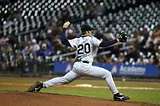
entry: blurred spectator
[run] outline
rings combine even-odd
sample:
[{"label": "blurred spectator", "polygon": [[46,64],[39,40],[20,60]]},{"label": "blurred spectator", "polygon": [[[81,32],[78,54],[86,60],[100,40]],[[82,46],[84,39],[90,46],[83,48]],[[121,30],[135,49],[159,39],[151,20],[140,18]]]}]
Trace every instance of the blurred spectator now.
[{"label": "blurred spectator", "polygon": [[155,48],[153,49],[158,50],[158,46],[160,46],[160,36],[152,36],[150,41],[152,41],[154,45]]},{"label": "blurred spectator", "polygon": [[50,19],[46,26],[46,29],[45,29],[47,33],[47,39],[50,40],[51,43],[52,40],[53,39],[57,36],[61,34],[61,30],[59,26],[57,24],[52,18],[51,21]]},{"label": "blurred spectator", "polygon": [[118,58],[117,59],[117,63],[121,64],[125,63],[126,59],[123,52],[120,52]]},{"label": "blurred spectator", "polygon": [[3,46],[7,45],[8,43],[14,45],[16,42],[16,38],[13,36],[2,36],[0,39],[0,45]]},{"label": "blurred spectator", "polygon": [[46,57],[44,56],[49,56],[53,55],[53,50],[52,50],[48,48],[47,49],[47,45],[48,44],[44,43],[41,45],[41,49],[40,50],[36,52],[37,56],[41,56]]},{"label": "blurred spectator", "polygon": [[98,30],[97,30],[94,35],[97,39],[102,40],[104,36],[103,33],[102,33]]},{"label": "blurred spectator", "polygon": [[22,75],[22,73],[24,70],[24,63],[22,55],[18,54],[16,54],[17,67],[17,71],[19,71]]},{"label": "blurred spectator", "polygon": [[112,52],[109,54],[114,55],[116,56],[114,57],[118,57],[120,53],[119,46],[115,45],[111,47],[107,50],[110,50]]},{"label": "blurred spectator", "polygon": [[142,53],[141,52],[136,62],[136,64],[143,65],[145,65],[149,63],[149,60],[144,57],[146,56]]},{"label": "blurred spectator", "polygon": [[55,27],[56,29],[56,24],[53,19],[50,19],[46,26],[46,31],[48,36],[52,35],[51,36],[53,35],[53,31]]},{"label": "blurred spectator", "polygon": [[52,51],[53,51],[53,46],[48,39],[47,39],[43,41],[43,44],[46,44],[47,48],[48,49]]},{"label": "blurred spectator", "polygon": [[160,47],[159,49],[156,53],[155,60],[155,64],[157,64],[157,65],[160,69]]},{"label": "blurred spectator", "polygon": [[12,46],[17,43],[17,39],[16,39],[15,35],[10,35],[8,36],[9,40],[8,43],[12,45]]},{"label": "blurred spectator", "polygon": [[111,58],[107,55],[104,55],[103,58],[105,62],[105,63],[112,64],[113,64],[113,62]]},{"label": "blurred spectator", "polygon": [[38,45],[36,39],[32,39],[32,52],[35,53],[40,49],[39,43]]},{"label": "blurred spectator", "polygon": [[9,40],[10,39],[6,36],[2,36],[0,40],[0,44],[2,45],[6,45],[6,44]]},{"label": "blurred spectator", "polygon": [[137,49],[134,47],[132,47],[128,52],[127,57],[126,55],[127,60],[129,63],[136,62],[139,56]]},{"label": "blurred spectator", "polygon": [[143,52],[147,57],[153,56],[151,55],[155,55],[156,50],[155,52],[155,46],[153,42],[154,41],[150,41],[149,43],[148,41],[148,45],[147,43],[144,49]]},{"label": "blurred spectator", "polygon": [[[99,56],[96,56],[93,61],[94,64],[102,63],[101,62],[99,59]],[[101,58],[101,60],[102,60],[102,59]]]},{"label": "blurred spectator", "polygon": [[153,36],[160,36],[160,27],[159,25],[156,29],[155,27],[155,30],[152,35]]},{"label": "blurred spectator", "polygon": [[57,54],[58,51],[63,51],[65,47],[61,42],[60,40],[60,36],[56,36],[55,39],[52,40],[52,42],[54,46],[54,52]]},{"label": "blurred spectator", "polygon": [[7,71],[9,67],[9,61],[8,56],[4,55],[2,58],[1,68],[3,72]]},{"label": "blurred spectator", "polygon": [[22,53],[28,54],[32,53],[33,47],[32,46],[32,42],[30,41],[28,41],[26,46],[25,47],[22,51]]},{"label": "blurred spectator", "polygon": [[2,54],[1,53],[2,57],[2,61],[1,66],[2,71],[4,71],[8,70],[10,65],[10,61],[9,60],[12,53],[14,52],[13,47],[10,41],[12,40],[8,37],[10,36],[3,36],[2,38],[1,36],[0,43],[0,50]]},{"label": "blurred spectator", "polygon": [[73,62],[72,63],[76,61],[75,59],[75,55],[71,55],[67,57],[67,61],[69,62]]},{"label": "blurred spectator", "polygon": [[76,35],[72,29],[71,28],[67,29],[66,33],[67,31],[67,38],[69,39],[73,39],[77,36]]},{"label": "blurred spectator", "polygon": [[141,37],[142,35],[142,40],[141,45],[145,45],[147,40],[148,40],[149,34],[149,33],[145,27],[140,33]]},{"label": "blurred spectator", "polygon": [[144,38],[140,35],[140,31],[138,30],[136,30],[134,35],[135,39],[135,41],[133,43],[134,47],[138,49],[143,48],[143,44],[142,46],[141,43],[143,39]]}]

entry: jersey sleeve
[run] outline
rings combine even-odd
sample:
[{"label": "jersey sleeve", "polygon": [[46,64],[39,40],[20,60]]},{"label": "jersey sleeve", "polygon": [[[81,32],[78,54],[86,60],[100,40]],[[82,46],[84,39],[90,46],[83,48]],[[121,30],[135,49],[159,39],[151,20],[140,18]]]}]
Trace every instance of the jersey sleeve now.
[{"label": "jersey sleeve", "polygon": [[101,41],[95,37],[92,37],[92,44],[98,47],[99,47],[99,46],[102,41]]},{"label": "jersey sleeve", "polygon": [[72,48],[73,47],[77,47],[77,38],[75,38],[71,40],[68,40]]}]

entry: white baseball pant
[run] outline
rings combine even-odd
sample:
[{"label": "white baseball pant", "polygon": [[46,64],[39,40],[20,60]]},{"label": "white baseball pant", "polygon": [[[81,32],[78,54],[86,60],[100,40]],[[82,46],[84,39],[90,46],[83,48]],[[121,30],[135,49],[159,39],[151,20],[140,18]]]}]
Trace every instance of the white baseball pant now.
[{"label": "white baseball pant", "polygon": [[104,78],[109,87],[113,94],[119,93],[118,92],[118,91],[113,80],[111,73],[107,70],[103,68],[94,66],[92,66],[92,63],[74,62],[76,63],[73,65],[73,69],[67,73],[67,74],[62,77],[59,77],[53,78],[43,83],[43,87],[46,88],[52,86],[65,84],[69,83],[78,78],[82,76],[88,75],[89,76]]}]

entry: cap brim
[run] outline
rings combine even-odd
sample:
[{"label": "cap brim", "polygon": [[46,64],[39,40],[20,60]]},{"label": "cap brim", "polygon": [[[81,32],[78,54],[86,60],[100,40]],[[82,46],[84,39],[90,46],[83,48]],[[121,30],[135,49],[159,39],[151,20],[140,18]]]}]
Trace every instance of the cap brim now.
[{"label": "cap brim", "polygon": [[91,30],[95,30],[95,28],[93,27],[91,27]]}]

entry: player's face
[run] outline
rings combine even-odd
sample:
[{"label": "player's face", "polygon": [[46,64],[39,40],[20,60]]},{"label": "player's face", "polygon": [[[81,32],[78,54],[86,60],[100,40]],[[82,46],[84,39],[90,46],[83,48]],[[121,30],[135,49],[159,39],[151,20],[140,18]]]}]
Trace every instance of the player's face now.
[{"label": "player's face", "polygon": [[86,34],[84,35],[88,36],[92,35],[92,31],[86,31]]}]

